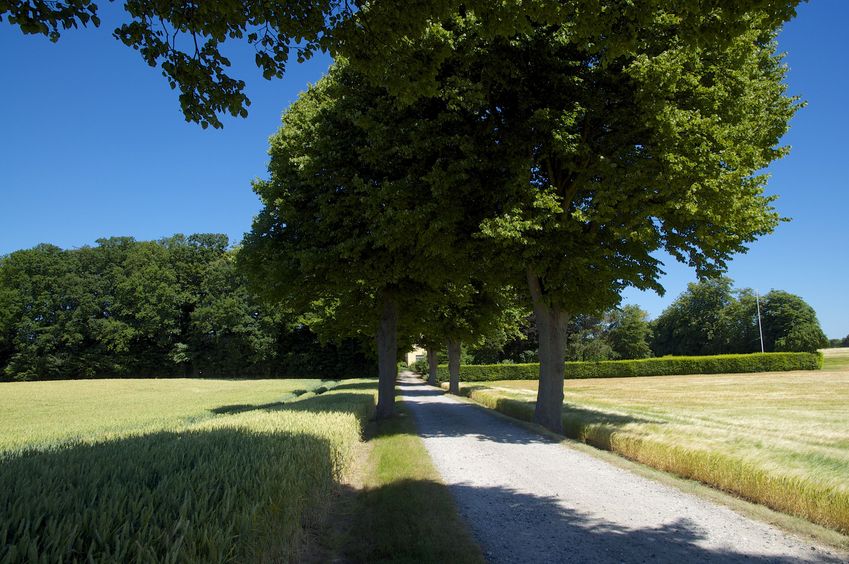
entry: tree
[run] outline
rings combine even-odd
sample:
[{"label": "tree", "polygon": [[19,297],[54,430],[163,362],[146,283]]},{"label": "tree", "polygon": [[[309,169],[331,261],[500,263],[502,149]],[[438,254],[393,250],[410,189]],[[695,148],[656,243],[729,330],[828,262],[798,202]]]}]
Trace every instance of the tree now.
[{"label": "tree", "polygon": [[[755,292],[751,289],[733,290],[730,279],[724,277],[689,285],[687,290],[654,321],[655,338],[653,344],[655,354],[693,355],[761,352]],[[785,351],[812,352],[827,345],[827,340],[810,305],[799,297],[782,291],[773,290],[760,300],[764,345],[765,352]]]},{"label": "tree", "polygon": [[569,361],[601,361],[615,358],[615,353],[606,339],[605,328],[602,317],[598,315],[582,314],[573,316],[569,320],[566,330],[566,344],[565,359]]},{"label": "tree", "polygon": [[356,341],[343,341],[337,346],[321,346],[317,338],[286,310],[267,308],[248,290],[244,275],[235,268],[234,252],[223,235],[204,234],[187,236],[178,235],[152,242],[140,242],[127,237],[99,239],[96,246],[65,250],[47,244],[0,258],[0,374],[12,379],[34,379],[129,376],[142,377],[186,375],[225,376],[303,376],[307,369],[311,375],[333,378],[366,374],[373,363]]},{"label": "tree", "polygon": [[525,307],[514,312],[515,320],[515,332],[501,335],[497,338],[484,339],[480,342],[473,345],[470,350],[473,362],[477,364],[512,363],[525,363],[538,362],[538,344],[536,328],[534,325],[532,313]]},{"label": "tree", "polygon": [[[662,6],[673,22],[677,17],[682,37],[695,40],[718,31],[732,33],[753,4],[768,7],[766,28],[790,18],[796,1],[771,1],[729,2],[725,0],[707,0],[697,4],[683,3],[672,8],[663,0],[646,0],[639,5],[623,6],[618,3],[608,8],[622,13],[621,20],[596,18],[602,10],[597,1],[583,0],[566,3],[554,0],[532,3],[493,4],[488,0],[430,0],[402,4],[392,0],[379,0],[367,3],[361,0],[290,0],[275,2],[205,0],[199,3],[180,0],[131,0],[123,3],[126,21],[113,30],[114,37],[135,50],[149,66],[158,66],[172,89],[180,89],[179,100],[185,119],[206,126],[221,127],[220,113],[246,117],[250,105],[243,80],[229,75],[230,59],[221,52],[226,42],[245,42],[255,50],[255,62],[266,79],[281,78],[293,53],[299,62],[322,50],[364,61],[359,70],[373,73],[380,85],[393,84],[395,93],[423,93],[436,89],[434,68],[445,56],[416,62],[421,69],[414,82],[394,79],[392,71],[368,65],[376,46],[391,62],[397,44],[424,43],[444,49],[445,35],[432,32],[431,22],[453,17],[456,12],[480,14],[487,23],[487,34],[508,37],[525,32],[534,25],[561,25],[565,22],[573,22],[585,41],[596,40],[599,49],[625,50],[639,39],[633,32]],[[56,43],[66,29],[100,25],[98,1],[86,0],[58,2],[45,0],[0,0],[0,17],[27,34],[41,34]],[[598,37],[618,37],[608,45]],[[610,26],[603,30],[587,24]],[[699,20],[700,13],[711,15]]]},{"label": "tree", "polygon": [[680,295],[653,323],[654,340],[652,348],[657,356],[671,355],[702,355],[719,354],[726,352],[727,332],[726,317],[722,312],[734,301],[731,278],[719,277],[688,284],[687,290]]},{"label": "tree", "polygon": [[813,352],[828,345],[828,340],[821,328],[813,308],[798,296],[780,290],[772,290],[762,299],[762,320],[764,335],[764,344],[767,351],[806,352]]},{"label": "tree", "polygon": [[[223,125],[217,115],[224,113],[245,118],[250,101],[244,92],[245,82],[227,73],[231,61],[222,52],[222,44],[227,41],[244,41],[256,49],[255,61],[266,79],[282,77],[292,52],[301,61],[308,58],[317,50],[329,48],[329,34],[343,19],[352,17],[354,6],[340,0],[293,0],[282,2],[227,2],[223,1],[189,2],[178,0],[130,0],[123,4],[128,20],[114,30],[113,36],[139,53],[146,64],[159,67],[172,89],[180,88],[179,101],[186,120],[218,128]],[[12,0],[0,2],[0,21],[5,17],[25,34],[42,34],[54,42],[58,41],[62,32],[71,28],[100,25],[97,3],[90,0],[55,2],[40,0]]]},{"label": "tree", "polygon": [[[555,431],[561,430],[564,358],[569,317],[606,309],[617,304],[622,287],[659,290],[660,265],[651,253],[661,248],[694,267],[701,277],[720,273],[732,255],[746,250],[747,244],[772,231],[780,220],[763,193],[766,178],[757,172],[787,151],[776,146],[798,104],[784,94],[784,67],[775,52],[776,14],[789,14],[795,2],[765,3],[735,3],[739,17],[726,28],[699,33],[696,41],[686,33],[711,20],[703,13],[676,14],[657,5],[640,7],[641,13],[611,10],[604,21],[562,19],[557,26],[531,21],[523,32],[507,38],[491,36],[487,18],[458,11],[454,20],[432,25],[431,36],[441,38],[430,56],[422,56],[420,44],[406,57],[401,45],[394,48],[392,70],[400,80],[412,80],[404,65],[416,68],[414,60],[441,60],[435,75],[441,95],[478,117],[487,137],[516,157],[503,164],[509,168],[492,190],[499,198],[492,215],[481,222],[479,236],[487,239],[517,283],[523,277],[532,297],[540,345],[540,382],[534,420]],[[561,15],[585,4],[569,1]]]},{"label": "tree", "polygon": [[722,309],[720,316],[723,330],[715,337],[723,341],[713,346],[722,352],[731,354],[735,353],[742,354],[757,352],[761,351],[760,333],[758,326],[757,299],[754,290],[746,288],[735,292],[736,296]]},{"label": "tree", "polygon": [[283,125],[271,141],[270,179],[254,184],[264,206],[244,244],[240,255],[259,292],[304,314],[316,311],[335,335],[367,335],[376,339],[379,373],[377,418],[393,415],[398,336],[420,334],[416,320],[432,308],[432,300],[464,267],[463,245],[457,245],[459,226],[471,221],[465,211],[444,205],[445,181],[454,173],[443,157],[458,152],[454,113],[442,111],[445,105],[424,103],[399,108],[385,91],[370,86],[342,60],[318,84],[308,90],[284,115]]},{"label": "tree", "polygon": [[47,378],[58,378],[64,374],[73,349],[83,338],[80,325],[75,322],[73,308],[75,283],[74,268],[65,259],[60,248],[44,244],[29,250],[15,252],[3,259],[0,279],[3,289],[1,306],[4,311],[4,325],[5,373],[18,379]]},{"label": "tree", "polygon": [[627,305],[623,308],[612,310],[607,317],[606,338],[614,352],[621,359],[637,359],[650,357],[652,353],[649,343],[651,339],[651,329],[648,319],[648,313],[635,305]]},{"label": "tree", "polygon": [[[449,374],[449,393],[460,395],[459,372],[461,360],[461,347],[463,343],[474,344],[488,339],[494,340],[515,332],[518,319],[516,314],[518,306],[514,289],[507,287],[499,287],[495,282],[485,283],[479,279],[471,278],[464,284],[453,283],[446,285],[445,291],[432,299],[433,306],[427,311],[419,321],[422,330],[427,337],[423,341],[430,344],[429,350],[429,377],[435,378],[436,357],[434,344],[440,341],[447,342]],[[430,361],[430,353],[433,349],[433,362]]]}]

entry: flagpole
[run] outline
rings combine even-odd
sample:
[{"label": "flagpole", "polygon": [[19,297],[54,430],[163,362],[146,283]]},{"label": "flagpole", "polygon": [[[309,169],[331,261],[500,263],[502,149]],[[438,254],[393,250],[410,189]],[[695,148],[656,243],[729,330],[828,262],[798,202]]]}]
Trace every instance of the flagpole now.
[{"label": "flagpole", "polygon": [[762,327],[761,319],[761,315],[759,301],[759,294],[756,289],[756,299],[757,313],[759,334],[760,338],[761,352],[764,353],[764,347]]}]

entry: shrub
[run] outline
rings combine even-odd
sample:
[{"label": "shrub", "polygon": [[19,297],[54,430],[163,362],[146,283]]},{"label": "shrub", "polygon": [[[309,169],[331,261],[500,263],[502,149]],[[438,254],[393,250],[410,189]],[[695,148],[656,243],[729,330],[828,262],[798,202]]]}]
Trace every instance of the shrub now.
[{"label": "shrub", "polygon": [[412,371],[422,376],[427,376],[428,372],[428,364],[427,360],[418,360],[410,367]]},{"label": "shrub", "polygon": [[[632,377],[672,375],[771,372],[797,370],[815,370],[822,367],[822,355],[818,353],[755,353],[745,354],[687,357],[667,357],[631,360],[588,362],[566,362],[566,379]],[[539,363],[526,364],[464,365],[460,367],[460,379],[467,382],[504,380],[530,380],[537,379],[539,375]],[[448,368],[444,365],[440,365],[437,374],[440,381],[448,381]]]}]

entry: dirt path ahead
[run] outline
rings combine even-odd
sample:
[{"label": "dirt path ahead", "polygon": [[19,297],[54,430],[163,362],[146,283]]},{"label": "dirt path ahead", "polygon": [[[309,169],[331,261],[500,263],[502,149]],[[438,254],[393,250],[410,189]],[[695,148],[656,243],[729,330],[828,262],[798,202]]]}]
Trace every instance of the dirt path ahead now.
[{"label": "dirt path ahead", "polygon": [[744,517],[731,510],[639,476],[527,430],[484,409],[452,398],[408,375],[400,385],[403,400],[412,413],[428,451],[489,561],[496,562],[823,562],[843,562],[845,557],[805,540],[792,537],[773,527]]}]

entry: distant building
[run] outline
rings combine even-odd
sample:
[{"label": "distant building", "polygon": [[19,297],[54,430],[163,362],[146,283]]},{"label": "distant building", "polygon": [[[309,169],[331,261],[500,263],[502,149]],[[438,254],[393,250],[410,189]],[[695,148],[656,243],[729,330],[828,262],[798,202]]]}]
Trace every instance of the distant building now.
[{"label": "distant building", "polygon": [[404,358],[407,365],[410,366],[416,362],[422,360],[426,360],[426,351],[422,347],[414,346],[412,350],[406,354]]}]

